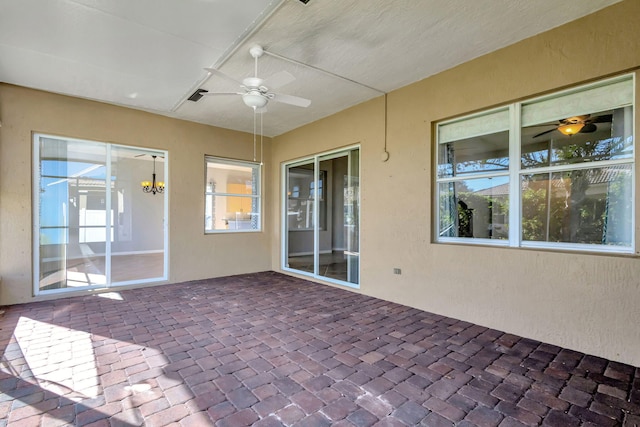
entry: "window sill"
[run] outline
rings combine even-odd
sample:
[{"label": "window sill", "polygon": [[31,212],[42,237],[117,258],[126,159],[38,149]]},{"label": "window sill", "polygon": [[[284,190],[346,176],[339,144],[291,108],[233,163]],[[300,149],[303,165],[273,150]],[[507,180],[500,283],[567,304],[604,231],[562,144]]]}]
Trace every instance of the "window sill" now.
[{"label": "window sill", "polygon": [[597,250],[591,246],[579,247],[575,245],[551,245],[542,242],[536,243],[530,242],[526,242],[518,246],[509,246],[507,242],[498,242],[487,239],[461,239],[449,238],[445,240],[442,239],[431,242],[436,245],[453,245],[503,249],[524,250],[539,252],[570,254],[582,255],[610,256],[628,258],[640,258],[640,253],[634,251],[630,248],[624,251],[614,250],[618,247],[610,246],[611,249]]},{"label": "window sill", "polygon": [[205,230],[204,234],[206,235],[225,234],[230,234],[251,233],[259,233],[263,231],[259,229],[255,230],[249,229],[230,229],[228,230]]}]

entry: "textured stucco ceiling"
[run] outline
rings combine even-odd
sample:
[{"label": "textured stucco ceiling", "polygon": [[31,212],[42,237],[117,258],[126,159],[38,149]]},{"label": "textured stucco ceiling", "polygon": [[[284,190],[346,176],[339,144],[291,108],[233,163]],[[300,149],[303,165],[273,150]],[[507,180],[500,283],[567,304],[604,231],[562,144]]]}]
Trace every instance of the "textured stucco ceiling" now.
[{"label": "textured stucco ceiling", "polygon": [[503,47],[609,6],[619,0],[421,0],[372,0],[368,1],[312,0],[306,5],[296,0],[0,0],[0,81],[60,93],[146,110],[169,116],[247,132],[253,131],[253,114],[239,96],[205,97],[196,103],[185,99],[196,89],[201,88],[214,92],[237,92],[239,88],[219,76],[210,76],[203,68],[214,67],[239,80],[252,75],[254,65],[248,49],[257,43],[267,50],[359,82],[364,86],[266,55],[259,59],[258,76],[265,78],[285,69],[297,78],[276,91],[311,99],[311,107],[303,108],[271,102],[263,115],[264,135],[275,136]]}]

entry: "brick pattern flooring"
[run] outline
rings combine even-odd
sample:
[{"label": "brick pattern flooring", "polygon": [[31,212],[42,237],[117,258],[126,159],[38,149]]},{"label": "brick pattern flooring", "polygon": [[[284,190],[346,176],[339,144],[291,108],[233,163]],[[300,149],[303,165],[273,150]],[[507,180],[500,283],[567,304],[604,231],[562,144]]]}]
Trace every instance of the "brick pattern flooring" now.
[{"label": "brick pattern flooring", "polygon": [[126,291],[105,296],[90,296],[8,307],[0,325],[0,426],[86,426],[291,426],[519,426],[523,425],[580,426],[640,425],[640,369],[376,299],[270,272]]}]

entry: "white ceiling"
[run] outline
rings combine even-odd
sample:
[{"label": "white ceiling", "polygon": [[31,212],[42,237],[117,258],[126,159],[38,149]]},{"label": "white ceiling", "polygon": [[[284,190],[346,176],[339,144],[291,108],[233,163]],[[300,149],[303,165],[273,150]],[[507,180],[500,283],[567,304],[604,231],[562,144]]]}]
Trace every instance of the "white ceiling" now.
[{"label": "white ceiling", "polygon": [[311,0],[306,5],[298,0],[0,0],[0,81],[12,84],[106,102],[149,111],[168,116],[248,132],[253,131],[253,114],[239,96],[204,97],[197,102],[187,101],[187,97],[199,87],[214,92],[235,92],[239,89],[227,80],[207,73],[205,67],[217,68],[238,80],[253,75],[253,60],[247,50],[258,43],[266,50],[361,83],[369,88],[267,55],[260,57],[258,75],[264,79],[284,69],[298,78],[276,91],[311,99],[311,107],[301,108],[271,101],[263,116],[264,136],[275,136],[498,49],[601,9],[620,0],[367,0]]}]

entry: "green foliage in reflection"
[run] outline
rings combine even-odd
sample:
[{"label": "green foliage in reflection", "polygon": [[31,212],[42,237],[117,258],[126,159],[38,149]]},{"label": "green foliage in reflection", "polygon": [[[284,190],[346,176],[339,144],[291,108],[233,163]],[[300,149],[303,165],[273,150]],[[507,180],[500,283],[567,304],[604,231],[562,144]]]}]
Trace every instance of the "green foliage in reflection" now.
[{"label": "green foliage in reflection", "polygon": [[462,182],[458,182],[454,196],[453,185],[446,191],[441,192],[439,205],[440,231],[440,236],[447,237],[465,237],[503,239],[508,238],[508,199],[507,195],[492,196],[470,191]]},{"label": "green foliage in reflection", "polygon": [[524,240],[541,241],[546,240],[546,189],[541,188],[537,189],[531,186],[522,191],[522,233]]},{"label": "green foliage in reflection", "polygon": [[[631,177],[630,168],[610,166],[611,167],[579,169],[548,174],[536,174],[523,177],[522,204],[522,240],[595,244],[629,245],[631,225]],[[615,154],[627,149],[630,143],[630,138],[611,138],[604,141],[589,142],[577,144],[567,144],[555,150],[554,155],[560,163],[571,163],[609,159]]]}]

